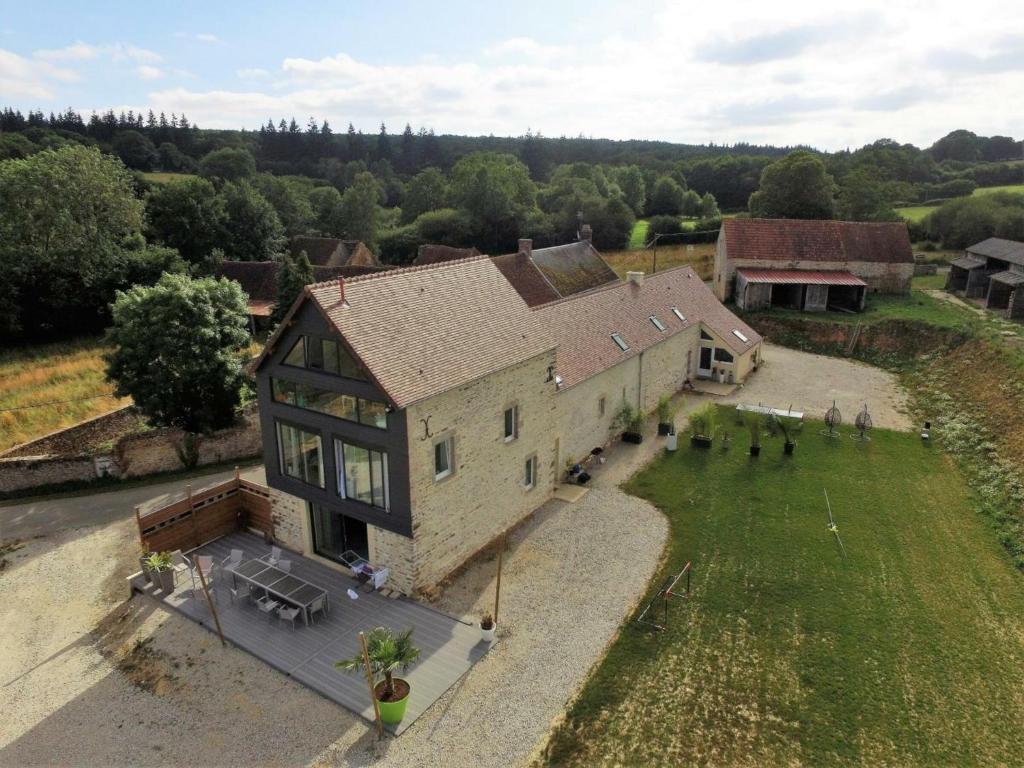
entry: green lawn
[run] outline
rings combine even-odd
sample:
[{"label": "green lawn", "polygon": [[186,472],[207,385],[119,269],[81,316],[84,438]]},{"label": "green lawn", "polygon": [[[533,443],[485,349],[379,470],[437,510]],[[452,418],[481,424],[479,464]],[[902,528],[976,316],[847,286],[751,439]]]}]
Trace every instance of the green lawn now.
[{"label": "green lawn", "polygon": [[[887,320],[914,320],[945,328],[963,328],[979,323],[978,315],[965,308],[933,297],[917,289],[931,287],[928,283],[922,284],[917,278],[909,296],[868,294],[863,311],[858,313],[829,312],[809,313],[793,309],[773,308],[767,311],[769,317],[792,317],[808,321],[835,322],[849,324],[867,324]],[[756,318],[759,312],[750,312],[743,315]],[[934,278],[928,278],[929,281],[939,282]]]},{"label": "green lawn", "polygon": [[1000,192],[1024,193],[1024,184],[1018,184],[1014,185],[1008,185],[988,187],[980,187],[974,190],[972,194],[974,196],[986,194],[990,194]]},{"label": "green lawn", "polygon": [[938,206],[912,206],[908,207],[895,208],[896,212],[903,218],[910,221],[920,222]]},{"label": "green lawn", "polygon": [[[665,563],[646,597],[686,560],[694,563],[692,599],[673,606],[669,629],[663,634],[628,622],[553,736],[546,759],[551,765],[899,765],[903,766],[1019,764],[1024,722],[1024,580],[1011,564],[986,519],[976,512],[962,479],[946,456],[914,435],[874,430],[871,443],[861,444],[846,435],[832,441],[819,435],[820,423],[807,424],[792,458],[782,456],[781,438],[765,438],[760,459],[747,457],[747,433],[739,432],[730,451],[692,449],[680,439],[680,451],[664,455],[629,483],[626,490],[651,501],[668,515],[671,531]],[[826,526],[825,487],[846,552],[845,559]],[[629,547],[629,524],[625,519],[615,547]],[[723,425],[736,430],[731,412],[723,409]]]},{"label": "green lawn", "polygon": [[649,226],[648,220],[638,219],[635,223],[630,235],[628,250],[642,249],[646,244],[646,238]]}]

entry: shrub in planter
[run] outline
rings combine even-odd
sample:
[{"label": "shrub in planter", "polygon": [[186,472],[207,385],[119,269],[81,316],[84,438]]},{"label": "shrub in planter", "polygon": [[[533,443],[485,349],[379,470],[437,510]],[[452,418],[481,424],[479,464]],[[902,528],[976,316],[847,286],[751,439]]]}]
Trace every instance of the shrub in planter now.
[{"label": "shrub in planter", "polygon": [[[384,678],[375,684],[374,693],[378,703],[381,719],[385,724],[398,724],[404,717],[411,689],[407,681],[394,677],[395,670],[400,669],[404,672],[420,657],[420,650],[411,643],[412,628],[397,635],[386,627],[377,627],[367,634],[366,639],[371,671],[375,679]],[[366,666],[361,650],[355,657],[335,662],[334,666],[342,671],[361,674]]]},{"label": "shrub in planter", "polygon": [[496,624],[491,614],[485,613],[482,617],[480,622],[481,638],[484,642],[491,643],[495,638],[496,628]]},{"label": "shrub in planter", "polygon": [[747,426],[751,435],[750,455],[753,457],[759,456],[761,446],[760,443],[763,424],[763,418],[760,413],[752,412],[747,415]]},{"label": "shrub in planter", "polygon": [[637,444],[641,443],[643,439],[642,432],[645,420],[645,414],[639,409],[634,408],[625,402],[613,422],[614,427],[622,430],[622,441]]},{"label": "shrub in planter", "polygon": [[670,397],[666,395],[662,395],[658,401],[656,411],[658,419],[658,434],[662,436],[668,435],[674,432],[674,418],[678,407],[674,405]]},{"label": "shrub in planter", "polygon": [[697,447],[710,447],[712,443],[717,415],[716,407],[709,403],[690,416],[691,444]]},{"label": "shrub in planter", "polygon": [[152,552],[143,559],[143,568],[151,582],[165,592],[170,594],[174,589],[174,577],[170,552]]},{"label": "shrub in planter", "polygon": [[792,435],[795,426],[786,422],[785,418],[772,415],[769,419],[769,424],[776,426],[783,434],[785,442],[784,445],[784,455],[793,455],[796,443],[792,440]]}]

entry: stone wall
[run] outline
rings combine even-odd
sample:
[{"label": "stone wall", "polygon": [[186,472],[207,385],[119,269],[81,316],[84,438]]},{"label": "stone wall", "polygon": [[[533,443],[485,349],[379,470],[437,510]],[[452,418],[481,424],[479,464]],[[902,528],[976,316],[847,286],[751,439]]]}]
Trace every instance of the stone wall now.
[{"label": "stone wall", "polygon": [[[25,456],[26,446],[17,446],[0,459],[0,495],[72,482],[79,483],[93,481],[103,476],[130,478],[179,470],[184,468],[177,451],[182,447],[183,432],[172,429],[158,429],[119,438],[109,453],[93,453],[85,446],[85,451]],[[258,412],[255,404],[245,410],[238,425],[200,438],[198,454],[198,467],[257,457],[262,451]],[[56,433],[30,445],[57,447],[76,443],[74,435],[91,435],[97,430],[96,418],[69,428],[71,438]],[[118,411],[107,416],[112,419],[124,419],[123,413]]]},{"label": "stone wall", "polygon": [[[556,363],[553,350],[524,362],[408,407],[410,483],[414,537],[413,570],[416,588],[429,588],[458,568],[476,552],[542,504],[553,490],[556,465],[554,425],[557,421],[554,383],[548,380],[548,368]],[[436,442],[450,435],[454,440],[453,473],[444,479],[434,480],[434,454]],[[504,408],[517,405],[519,414],[518,438],[504,441]],[[538,459],[534,487],[524,487],[525,463],[531,455]],[[427,420],[431,436],[424,435],[420,420]],[[397,570],[409,566],[393,561],[386,563]]]},{"label": "stone wall", "polygon": [[307,530],[308,526],[307,503],[301,499],[276,489],[270,489],[271,498],[272,520],[274,528],[274,539],[283,546],[300,554],[306,554],[308,546]]}]

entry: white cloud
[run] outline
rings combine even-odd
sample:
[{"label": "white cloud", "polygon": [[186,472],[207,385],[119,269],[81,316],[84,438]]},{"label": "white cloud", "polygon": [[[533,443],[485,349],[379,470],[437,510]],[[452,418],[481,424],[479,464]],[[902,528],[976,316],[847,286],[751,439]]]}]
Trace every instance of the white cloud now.
[{"label": "white cloud", "polygon": [[144,79],[157,79],[163,76],[163,71],[156,67],[149,65],[142,65],[137,67],[136,71],[139,76]]},{"label": "white cloud", "polygon": [[198,33],[195,35],[195,39],[200,42],[211,43],[217,43],[221,42],[219,38],[215,35],[211,33]]},{"label": "white cloud", "polygon": [[78,79],[78,75],[73,71],[46,61],[42,61],[26,58],[8,50],[0,49],[0,92],[9,97],[14,96],[43,100],[53,98],[55,84],[73,82]]},{"label": "white cloud", "polygon": [[46,61],[73,61],[78,62],[105,58],[117,62],[129,61],[137,63],[151,63],[161,61],[162,57],[155,52],[129,44],[119,42],[115,43],[99,45],[92,45],[80,41],[60,49],[43,49],[37,50],[32,54],[35,58]]},{"label": "white cloud", "polygon": [[270,74],[266,69],[255,67],[250,68],[243,68],[236,70],[236,75],[241,79],[257,79],[266,77]]}]

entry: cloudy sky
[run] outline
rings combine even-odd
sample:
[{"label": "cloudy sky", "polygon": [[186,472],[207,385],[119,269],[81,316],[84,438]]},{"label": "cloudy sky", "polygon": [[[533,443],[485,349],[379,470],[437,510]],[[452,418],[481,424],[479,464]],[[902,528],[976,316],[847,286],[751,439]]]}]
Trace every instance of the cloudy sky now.
[{"label": "cloudy sky", "polygon": [[953,128],[1024,137],[1024,6],[1018,1],[843,2],[712,2],[519,0],[515,3],[447,2],[184,2],[163,4],[39,0],[7,8],[0,18],[0,103],[49,111],[71,106],[85,113],[106,108],[182,112],[203,127],[257,127],[270,117],[325,118],[339,131],[350,122],[370,133],[383,121],[396,133],[408,122],[444,133],[519,135],[530,129],[550,135],[661,139],[682,142],[809,144],[824,149],[855,148],[882,136],[926,146]]}]

